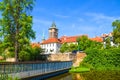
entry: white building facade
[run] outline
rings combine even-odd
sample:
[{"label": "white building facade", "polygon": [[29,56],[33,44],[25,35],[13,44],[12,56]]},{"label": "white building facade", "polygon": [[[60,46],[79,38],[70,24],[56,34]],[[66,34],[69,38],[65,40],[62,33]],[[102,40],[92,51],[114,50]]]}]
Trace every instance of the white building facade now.
[{"label": "white building facade", "polygon": [[59,51],[61,44],[60,40],[58,38],[58,30],[54,22],[53,22],[51,27],[49,29],[49,38],[46,40],[43,39],[42,43],[41,44],[41,48],[45,49],[44,50],[44,54],[54,54],[59,53]]}]

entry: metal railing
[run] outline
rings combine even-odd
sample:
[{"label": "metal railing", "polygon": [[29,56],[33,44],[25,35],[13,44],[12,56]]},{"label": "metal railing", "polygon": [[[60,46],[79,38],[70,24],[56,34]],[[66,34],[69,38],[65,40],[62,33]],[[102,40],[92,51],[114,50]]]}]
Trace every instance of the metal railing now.
[{"label": "metal railing", "polygon": [[65,69],[71,68],[72,64],[72,61],[53,61],[51,62],[20,62],[16,63],[14,62],[10,63],[6,62],[4,63],[0,63],[0,76],[0,80],[2,80],[1,78],[6,78],[4,77],[8,78],[5,76],[8,76],[22,78],[33,76],[43,74],[57,71]]}]

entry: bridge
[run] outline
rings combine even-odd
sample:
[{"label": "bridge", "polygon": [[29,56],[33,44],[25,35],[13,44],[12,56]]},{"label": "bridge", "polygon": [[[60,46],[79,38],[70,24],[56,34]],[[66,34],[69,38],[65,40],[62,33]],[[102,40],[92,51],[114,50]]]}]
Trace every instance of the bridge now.
[{"label": "bridge", "polygon": [[[43,74],[44,75],[47,75],[48,78],[49,76],[50,78],[50,74],[53,74],[54,72],[54,74],[59,72],[63,72],[67,70],[67,72],[69,68],[70,69],[72,65],[72,61],[50,61],[52,62],[48,61],[50,62],[16,62],[18,63],[14,62],[10,62],[10,63],[8,62],[0,63],[0,80],[7,80],[8,77],[16,78],[16,77],[23,80],[35,80],[31,78],[35,77],[40,76],[42,77],[38,79],[42,79]],[[46,74],[49,74],[49,75],[48,75]]]}]

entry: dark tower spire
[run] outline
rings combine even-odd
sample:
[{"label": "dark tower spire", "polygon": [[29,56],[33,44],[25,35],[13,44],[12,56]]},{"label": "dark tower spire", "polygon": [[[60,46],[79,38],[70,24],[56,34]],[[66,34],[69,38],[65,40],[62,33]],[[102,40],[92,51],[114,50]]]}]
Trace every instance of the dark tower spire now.
[{"label": "dark tower spire", "polygon": [[58,38],[58,30],[54,21],[49,29],[49,38]]}]

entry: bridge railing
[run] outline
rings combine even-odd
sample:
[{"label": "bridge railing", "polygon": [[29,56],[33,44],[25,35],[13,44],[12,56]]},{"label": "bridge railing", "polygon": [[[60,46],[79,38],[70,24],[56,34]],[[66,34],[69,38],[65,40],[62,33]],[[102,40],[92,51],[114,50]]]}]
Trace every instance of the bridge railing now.
[{"label": "bridge railing", "polygon": [[20,78],[21,78],[37,75],[47,73],[53,72],[69,68],[72,66],[72,61],[53,61],[51,62],[17,62],[19,63],[14,62],[10,63],[12,62],[8,63],[9,62],[1,63],[0,64],[0,74],[2,75],[6,75],[6,74],[10,76],[13,76],[14,78],[14,74],[15,75]]}]

